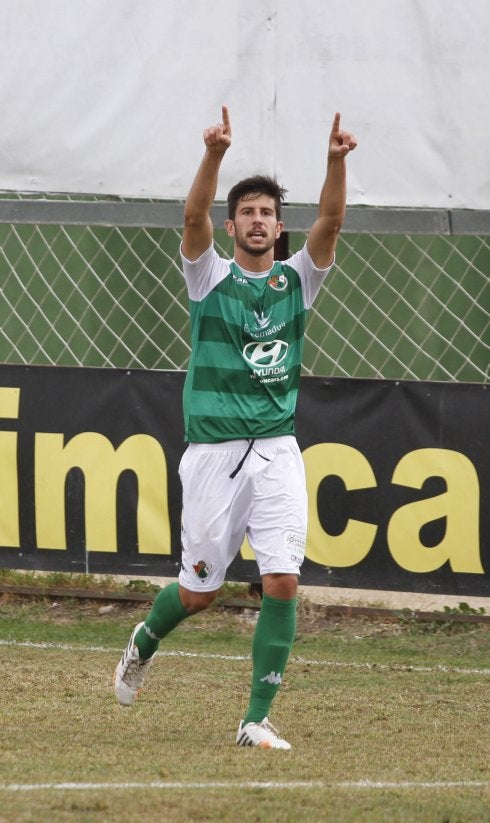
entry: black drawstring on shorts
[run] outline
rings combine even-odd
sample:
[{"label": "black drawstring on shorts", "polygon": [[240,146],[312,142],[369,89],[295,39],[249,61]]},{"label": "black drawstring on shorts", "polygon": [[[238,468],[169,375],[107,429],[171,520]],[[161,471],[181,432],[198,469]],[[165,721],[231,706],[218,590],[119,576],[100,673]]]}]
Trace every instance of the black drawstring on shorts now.
[{"label": "black drawstring on shorts", "polygon": [[[255,438],[248,441],[248,447],[233,472],[229,475],[230,479],[234,479],[239,472],[242,468],[244,464],[246,459],[251,451],[253,447],[255,442]],[[270,459],[261,454],[256,452],[260,457],[270,463]]]}]

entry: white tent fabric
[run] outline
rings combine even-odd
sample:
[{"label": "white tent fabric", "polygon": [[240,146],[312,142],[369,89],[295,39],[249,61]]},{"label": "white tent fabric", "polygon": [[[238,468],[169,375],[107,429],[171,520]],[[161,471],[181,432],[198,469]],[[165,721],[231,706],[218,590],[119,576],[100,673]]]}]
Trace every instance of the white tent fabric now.
[{"label": "white tent fabric", "polygon": [[213,0],[213,4],[192,0],[1,0],[0,149],[0,190],[77,192],[143,197],[184,198],[203,152],[202,130],[220,119],[222,102],[229,104],[234,141],[222,167],[218,197],[223,200],[229,187],[241,177],[256,172],[275,173],[289,191],[288,202],[316,203],[324,174],[328,136],[334,111],[341,111],[344,127],[356,133],[360,147],[349,159],[348,202],[384,206],[490,208],[490,3],[486,0],[351,0],[346,5],[328,0]]}]

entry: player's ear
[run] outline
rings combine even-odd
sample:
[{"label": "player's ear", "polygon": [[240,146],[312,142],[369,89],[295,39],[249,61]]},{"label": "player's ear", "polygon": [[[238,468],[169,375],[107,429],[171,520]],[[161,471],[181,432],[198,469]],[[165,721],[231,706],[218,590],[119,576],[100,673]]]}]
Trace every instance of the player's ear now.
[{"label": "player's ear", "polygon": [[275,236],[277,240],[280,236],[284,228],[284,222],[282,221],[278,221],[276,227],[276,231]]},{"label": "player's ear", "polygon": [[225,228],[229,237],[234,237],[235,233],[235,226],[234,221],[230,219],[226,219],[225,222]]}]

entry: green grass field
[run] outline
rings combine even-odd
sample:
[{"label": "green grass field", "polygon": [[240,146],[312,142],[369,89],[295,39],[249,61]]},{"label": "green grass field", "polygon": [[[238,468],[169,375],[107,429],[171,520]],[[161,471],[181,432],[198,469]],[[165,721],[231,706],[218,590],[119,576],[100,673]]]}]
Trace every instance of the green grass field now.
[{"label": "green grass field", "polygon": [[487,624],[419,623],[409,619],[333,618],[304,602],[300,607],[298,635],[285,680],[271,719],[293,746],[290,752],[268,752],[235,747],[236,728],[246,706],[250,677],[250,647],[255,611],[231,613],[218,608],[188,620],[162,644],[145,689],[133,709],[119,707],[112,693],[112,672],[135,622],[146,615],[146,606],[117,604],[107,613],[100,613],[100,603],[7,595],[0,598],[0,651],[2,686],[0,693],[0,823],[27,821],[126,823],[137,821],[238,821],[242,823],[286,823],[328,821],[335,823],[482,823],[490,818],[489,654],[490,628]]}]

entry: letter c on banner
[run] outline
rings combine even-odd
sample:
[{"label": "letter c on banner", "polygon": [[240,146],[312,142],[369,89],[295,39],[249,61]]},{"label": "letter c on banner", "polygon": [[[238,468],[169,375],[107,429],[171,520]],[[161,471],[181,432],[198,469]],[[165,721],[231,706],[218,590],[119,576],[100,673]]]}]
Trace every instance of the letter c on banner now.
[{"label": "letter c on banner", "polygon": [[357,564],[368,554],[373,544],[377,529],[376,525],[350,519],[342,534],[334,536],[327,533],[323,528],[319,518],[317,502],[319,484],[324,478],[332,475],[340,477],[347,490],[364,488],[377,486],[376,479],[370,464],[361,452],[351,446],[335,443],[320,443],[306,449],[303,453],[303,459],[305,464],[308,494],[308,517],[309,521],[306,554],[309,559],[319,564],[336,567],[349,567]]}]

